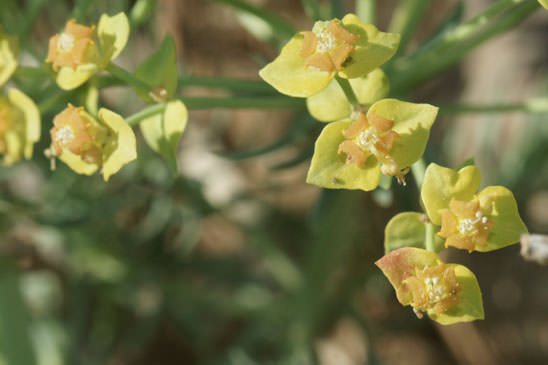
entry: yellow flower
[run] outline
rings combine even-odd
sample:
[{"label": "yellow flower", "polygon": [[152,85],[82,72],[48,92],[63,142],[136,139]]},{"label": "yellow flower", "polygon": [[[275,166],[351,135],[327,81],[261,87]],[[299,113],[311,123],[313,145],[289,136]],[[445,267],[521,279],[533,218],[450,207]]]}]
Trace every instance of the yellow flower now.
[{"label": "yellow flower", "polygon": [[428,141],[430,129],[435,120],[438,108],[428,104],[417,104],[391,99],[385,99],[375,102],[366,113],[359,113],[351,118],[327,124],[316,141],[310,168],[307,177],[307,182],[326,188],[373,190],[378,186],[381,173],[396,177],[400,183],[405,183],[404,176],[409,171],[409,167],[421,157]]},{"label": "yellow flower", "polygon": [[481,180],[481,173],[476,166],[466,166],[457,171],[432,163],[427,167],[421,191],[421,200],[431,222],[437,226],[442,226],[438,236],[446,239],[445,246],[451,246],[461,249],[484,252],[495,250],[519,242],[522,234],[527,233],[527,229],[520,217],[517,204],[511,191],[501,186],[488,186],[478,192]]},{"label": "yellow flower", "polygon": [[77,66],[85,63],[84,56],[88,53],[86,60],[91,61],[90,51],[95,51],[94,42],[92,37],[95,26],[87,27],[76,23],[75,19],[71,19],[65,26],[65,32],[56,35],[50,38],[48,54],[46,62],[52,62],[54,71],[58,71],[58,66],[69,67],[76,71]]},{"label": "yellow flower", "polygon": [[461,249],[465,249],[471,252],[477,247],[487,247],[486,243],[491,229],[494,225],[494,222],[488,218],[491,212],[485,210],[492,206],[485,207],[482,212],[479,200],[476,198],[468,202],[460,201],[452,198],[449,205],[449,209],[442,209],[440,213],[442,217],[442,223],[440,232],[438,233],[441,237],[446,238],[445,246],[452,246]]},{"label": "yellow flower", "polygon": [[84,111],[82,107],[75,107],[69,104],[67,108],[54,118],[54,126],[51,130],[52,146],[47,152],[51,157],[58,157],[77,173],[90,175],[96,172],[98,168],[102,166],[102,174],[105,182],[124,165],[136,159],[136,140],[133,131],[120,115],[103,108],[98,113],[99,121]]},{"label": "yellow flower", "polygon": [[390,59],[395,53],[399,44],[400,36],[396,34],[380,32],[374,25],[362,23],[355,14],[348,14],[341,20],[319,21],[314,24],[312,31],[299,32],[285,45],[280,54],[275,60],[264,67],[259,73],[262,78],[282,93],[296,97],[308,97],[317,93],[325,88],[336,75],[350,79],[360,77],[372,71]]},{"label": "yellow flower", "polygon": [[[22,158],[31,159],[33,151],[33,144],[39,140],[40,136],[40,113],[34,102],[19,90],[11,89],[6,96],[0,94],[0,152],[3,156],[3,165],[10,165]],[[16,69],[17,65],[18,52],[17,39],[0,32],[0,87],[6,82]]]},{"label": "yellow flower", "polygon": [[63,32],[50,37],[48,55],[45,61],[52,63],[54,71],[58,72],[56,80],[59,86],[63,89],[68,90],[76,88],[88,80],[91,76],[107,67],[111,60],[117,57],[126,45],[129,35],[129,22],[124,12],[111,17],[103,13],[96,28],[93,24],[89,27],[79,24],[73,19],[68,21]]},{"label": "yellow flower", "polygon": [[422,318],[424,312],[433,320],[444,325],[462,322],[466,322],[484,318],[483,307],[481,293],[476,277],[470,270],[461,265],[443,263],[437,254],[423,249],[411,247],[403,247],[395,250],[385,255],[375,263],[383,272],[395,289],[398,301],[402,304],[411,306],[417,317]]},{"label": "yellow flower", "polygon": [[414,273],[402,281],[410,290],[412,296],[412,300],[410,304],[419,318],[422,318],[422,312],[427,312],[430,310],[437,315],[447,311],[455,305],[459,300],[458,293],[461,289],[455,274],[454,268],[444,264],[440,264],[432,267],[424,267],[421,269],[416,268]]},{"label": "yellow flower", "polygon": [[354,122],[342,133],[345,139],[339,146],[339,153],[346,153],[346,163],[355,163],[359,168],[363,165],[369,156],[373,155],[382,163],[381,170],[384,174],[391,176],[401,176],[405,175],[406,171],[400,171],[400,168],[394,160],[389,155],[395,140],[401,136],[392,129],[394,125],[394,121],[382,117],[373,113],[369,113],[367,117],[364,113],[359,113],[358,119]]}]

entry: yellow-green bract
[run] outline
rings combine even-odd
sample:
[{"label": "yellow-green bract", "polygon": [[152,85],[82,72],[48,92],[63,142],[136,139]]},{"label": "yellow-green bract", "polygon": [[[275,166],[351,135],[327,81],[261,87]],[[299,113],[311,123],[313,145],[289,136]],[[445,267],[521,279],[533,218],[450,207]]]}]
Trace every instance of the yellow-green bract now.
[{"label": "yellow-green bract", "polygon": [[521,234],[526,233],[527,229],[519,215],[516,202],[511,191],[501,186],[489,186],[478,192],[481,180],[480,170],[475,166],[467,166],[457,171],[432,163],[427,167],[421,192],[421,200],[430,219],[436,225],[442,225],[442,217],[440,211],[449,208],[452,199],[468,203],[474,199],[478,199],[481,211],[485,213],[485,217],[494,224],[490,231],[484,246],[476,246],[475,250],[485,252],[495,250],[519,242]]},{"label": "yellow-green bract", "polygon": [[[345,139],[342,132],[352,124],[353,120],[344,120],[326,125],[317,139],[311,165],[307,177],[307,182],[326,188],[341,189],[360,189],[366,191],[374,190],[378,185],[381,171],[381,165],[378,159],[373,155],[369,156],[366,162],[361,166],[346,163],[344,154],[339,153],[339,146]],[[394,159],[398,166],[405,168],[418,161],[424,152],[429,136],[430,129],[435,120],[438,111],[437,107],[427,104],[417,104],[391,99],[383,99],[372,105],[369,109],[367,115],[373,114],[394,121],[393,130],[400,135],[395,141],[389,156]]]},{"label": "yellow-green bract", "polygon": [[[327,87],[318,93],[307,98],[307,106],[310,113],[315,119],[324,122],[329,122],[348,118],[352,112],[352,108],[339,84],[333,79]],[[358,102],[363,105],[368,106],[386,97],[389,91],[389,83],[387,78],[382,69],[378,68],[363,76],[349,80],[351,86],[356,95]]]},{"label": "yellow-green bract", "polygon": [[57,75],[56,80],[57,84],[64,90],[71,90],[81,85],[97,72],[104,70],[112,60],[118,56],[127,44],[129,33],[129,21],[123,12],[113,16],[103,14],[100,19],[97,28],[96,33],[99,45],[98,50],[94,43],[90,46],[84,57],[84,62],[74,69],[70,67],[61,67]]},{"label": "yellow-green bract", "polygon": [[[440,299],[435,296],[429,296],[426,306],[422,308],[431,319],[441,324],[447,325],[462,322],[467,322],[484,318],[484,315],[481,292],[475,275],[465,266],[453,264],[444,264],[436,254],[419,248],[406,247],[393,251],[379,259],[376,264],[383,272],[394,288],[399,302],[403,305],[411,305],[416,311],[416,292],[414,293],[411,286],[406,284],[408,277],[415,277],[423,271],[428,269],[440,267],[454,271],[458,284],[458,289],[446,295],[457,295],[456,302],[449,308],[441,312],[437,312],[433,309]],[[444,277],[434,278],[436,284],[443,285]],[[425,289],[428,289],[429,282],[425,282]]]},{"label": "yellow-green bract", "polygon": [[306,66],[306,59],[299,54],[303,48],[304,38],[303,32],[297,33],[283,48],[280,54],[275,60],[264,67],[259,73],[264,80],[282,93],[294,97],[310,97],[327,87],[335,75],[350,79],[360,77],[372,71],[390,59],[395,53],[399,44],[400,38],[399,34],[381,32],[375,26],[361,22],[355,14],[347,14],[341,21],[342,26],[348,31],[358,37],[348,58],[343,64],[342,69],[331,72],[319,70],[313,67]]}]

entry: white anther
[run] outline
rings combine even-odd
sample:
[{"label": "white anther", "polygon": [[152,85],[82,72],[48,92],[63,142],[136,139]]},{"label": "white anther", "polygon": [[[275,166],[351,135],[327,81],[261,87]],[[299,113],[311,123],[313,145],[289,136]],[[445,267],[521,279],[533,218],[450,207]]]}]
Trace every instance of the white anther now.
[{"label": "white anther", "polygon": [[64,33],[63,33],[59,36],[57,47],[58,45],[58,50],[61,52],[68,52],[72,50],[74,46],[74,36],[70,34]]},{"label": "white anther", "polygon": [[58,130],[55,134],[54,140],[59,143],[63,146],[65,146],[72,141],[75,137],[73,130],[70,126],[64,126]]}]

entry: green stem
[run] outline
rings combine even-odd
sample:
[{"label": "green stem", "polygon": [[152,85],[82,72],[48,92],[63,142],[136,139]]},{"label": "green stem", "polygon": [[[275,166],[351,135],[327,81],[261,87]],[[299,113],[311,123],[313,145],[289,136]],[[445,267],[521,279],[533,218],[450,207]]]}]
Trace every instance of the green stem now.
[{"label": "green stem", "polygon": [[433,252],[436,252],[435,247],[434,225],[430,222],[426,223],[426,229],[425,246],[426,250]]},{"label": "green stem", "polygon": [[359,103],[354,91],[351,86],[349,81],[346,79],[336,76],[335,78],[338,83],[342,89],[348,101],[351,105],[353,110],[357,105],[358,107]]},{"label": "green stem", "polygon": [[376,0],[356,0],[356,13],[360,19],[362,21],[369,24],[375,24],[376,20]]},{"label": "green stem", "polygon": [[179,79],[179,86],[184,88],[190,86],[199,86],[229,90],[230,91],[241,92],[278,94],[278,92],[269,85],[263,81],[257,80],[251,80],[230,78],[216,77],[188,76],[181,76]]},{"label": "green stem", "polygon": [[163,112],[165,108],[165,104],[157,104],[146,107],[140,111],[130,116],[125,119],[129,125],[134,126],[138,124],[143,120]]},{"label": "green stem", "polygon": [[111,75],[120,80],[131,86],[136,88],[148,94],[150,92],[151,86],[139,79],[134,75],[130,73],[124,69],[112,63],[111,63],[105,68]]},{"label": "green stem", "polygon": [[[179,99],[190,109],[229,108],[227,109],[240,108],[255,108],[259,109],[272,108],[304,108],[304,101],[301,99],[276,96],[278,97],[233,97],[219,98],[197,97],[187,97]],[[126,122],[133,126],[139,124],[142,120],[160,113],[164,111],[165,104],[155,104],[144,108],[144,109],[126,118]]]},{"label": "green stem", "polygon": [[[197,86],[200,87],[213,88],[240,93],[263,94],[280,95],[277,91],[268,84],[259,80],[240,79],[232,78],[214,77],[192,76],[179,76],[178,85],[181,88]],[[99,78],[101,87],[119,86],[123,83],[121,80],[111,75],[102,75],[97,77]]]},{"label": "green stem", "polygon": [[420,190],[423,182],[426,168],[426,166],[425,162],[423,158],[421,158],[411,166],[411,172],[416,183],[418,189]]},{"label": "green stem", "polygon": [[515,112],[515,111],[529,113],[538,113],[536,114],[548,113],[548,98],[536,98],[538,99],[533,99],[519,103],[501,104],[498,103],[485,105],[474,105],[470,104],[452,105],[444,105],[440,106],[440,114],[447,115],[451,115],[469,113],[492,113]]},{"label": "green stem", "polygon": [[187,108],[192,109],[219,108],[254,108],[258,109],[265,108],[290,108],[301,109],[305,107],[305,102],[303,99],[279,96],[275,97],[231,97],[219,98],[197,97],[184,97],[180,99],[186,104]]}]

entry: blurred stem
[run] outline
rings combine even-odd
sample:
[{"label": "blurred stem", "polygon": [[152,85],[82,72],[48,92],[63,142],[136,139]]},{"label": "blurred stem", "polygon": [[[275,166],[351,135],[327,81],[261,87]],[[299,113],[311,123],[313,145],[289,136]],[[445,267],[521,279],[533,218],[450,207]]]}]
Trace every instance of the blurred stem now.
[{"label": "blurred stem", "polygon": [[179,87],[199,86],[223,89],[240,92],[264,93],[277,94],[278,96],[278,92],[265,82],[257,80],[250,80],[230,78],[214,77],[188,76],[181,76],[179,79]]},{"label": "blurred stem", "polygon": [[150,91],[151,87],[146,83],[137,78],[137,77],[124,69],[110,62],[106,69],[111,75],[120,80],[131,86],[141,90],[148,94]]},{"label": "blurred stem", "polygon": [[[233,97],[219,98],[197,97],[179,98],[185,104],[188,109],[225,108],[254,108],[258,109],[269,108],[304,108],[304,101],[301,99],[278,96],[276,97]],[[132,126],[141,122],[142,120],[160,113],[164,110],[166,104],[156,104],[147,107],[136,113],[126,118],[126,122]]]},{"label": "blurred stem", "polygon": [[393,14],[389,27],[389,32],[394,33],[399,33],[401,36],[398,52],[399,53],[404,50],[408,42],[413,35],[419,23],[423,16],[426,9],[430,5],[430,0],[401,0],[400,4]]},{"label": "blurred stem", "polygon": [[[232,78],[214,77],[192,76],[180,76],[178,82],[178,87],[183,88],[188,87],[197,86],[227,90],[232,92],[260,94],[269,94],[280,95],[277,91],[268,84],[263,81],[258,80],[240,79]],[[101,87],[117,86],[123,83],[121,80],[110,75],[97,76],[99,77]]]},{"label": "blurred stem", "polygon": [[306,13],[308,17],[315,21],[321,19],[320,11],[319,6],[317,0],[301,0]]},{"label": "blurred stem", "polygon": [[125,120],[129,125],[134,126],[138,124],[145,119],[156,115],[163,112],[165,108],[165,104],[156,104],[151,106],[146,107],[140,111],[126,118]]},{"label": "blurred stem", "polygon": [[414,179],[419,190],[420,191],[424,178],[426,166],[425,162],[423,158],[421,158],[411,166],[411,171]]},{"label": "blurred stem", "polygon": [[[397,95],[406,93],[418,85],[459,61],[469,52],[489,39],[506,31],[516,26],[541,6],[534,0],[501,0],[494,9],[490,8],[470,21],[458,26],[455,30],[440,38],[439,43],[430,47],[426,50],[413,56],[395,61],[391,79],[393,93]],[[495,15],[500,15],[500,20],[478,34],[479,29],[489,20],[495,17]],[[515,8],[516,2],[524,2]]]},{"label": "blurred stem", "polygon": [[219,108],[253,108],[257,109],[266,108],[291,108],[300,109],[305,107],[305,103],[304,99],[281,96],[277,96],[275,97],[233,97],[219,98],[197,97],[185,97],[180,99],[186,104],[187,108],[192,109]]},{"label": "blurred stem", "polygon": [[354,111],[355,107],[359,105],[359,103],[354,91],[353,90],[350,83],[347,79],[342,78],[338,76],[335,76],[335,78],[338,83],[342,89],[348,101],[351,105]]},{"label": "blurred stem", "polygon": [[434,227],[433,223],[429,222],[427,223],[426,224],[426,229],[425,246],[426,250],[430,251],[431,252],[436,252],[435,247]]},{"label": "blurred stem", "polygon": [[291,38],[296,32],[292,25],[287,22],[273,13],[267,10],[250,4],[244,1],[240,0],[210,0],[212,1],[226,4],[240,10],[256,16],[269,24],[277,31],[287,38]]},{"label": "blurred stem", "polygon": [[529,113],[548,113],[548,98],[535,98],[519,103],[511,103],[507,104],[499,103],[483,105],[464,104],[456,105],[448,105],[440,106],[440,114],[447,115],[451,115],[469,113],[496,113],[511,112],[515,111]]},{"label": "blurred stem", "polygon": [[366,23],[371,24],[375,24],[376,18],[376,0],[356,0],[356,13],[360,20]]}]

